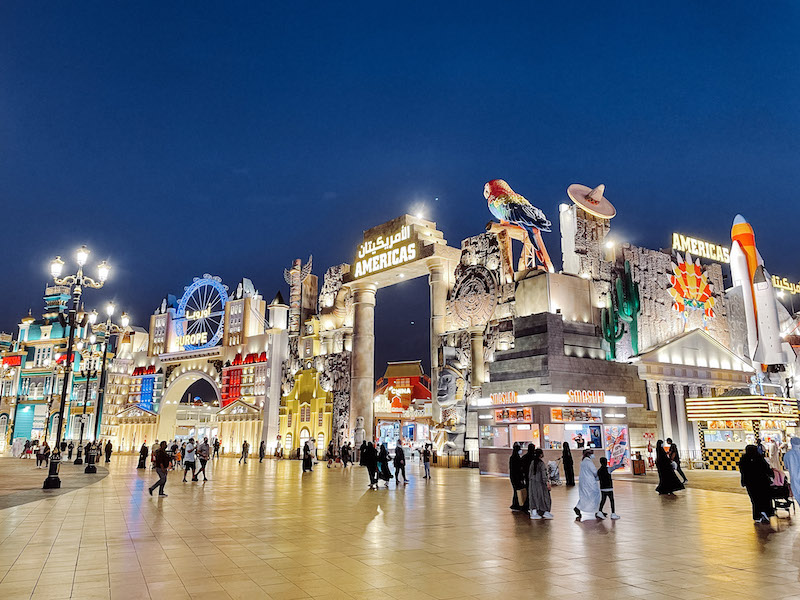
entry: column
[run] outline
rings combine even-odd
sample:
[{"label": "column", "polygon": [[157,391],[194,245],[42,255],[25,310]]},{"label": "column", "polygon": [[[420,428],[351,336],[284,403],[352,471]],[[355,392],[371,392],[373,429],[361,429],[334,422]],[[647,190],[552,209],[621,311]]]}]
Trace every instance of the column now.
[{"label": "column", "polygon": [[669,394],[670,384],[666,382],[659,382],[658,387],[660,399],[660,411],[662,430],[662,434],[661,439],[665,440],[669,437],[672,437],[671,410],[671,405],[669,399]]},{"label": "column", "polygon": [[484,356],[483,352],[484,338],[484,328],[481,326],[469,328],[470,337],[471,357],[471,384],[473,388],[480,387],[483,383],[485,378],[484,369]]},{"label": "column", "polygon": [[648,393],[649,406],[648,409],[652,411],[659,411],[658,392],[658,386],[657,382],[651,380],[647,380],[646,382]]},{"label": "column", "polygon": [[689,447],[688,424],[684,398],[684,386],[678,383],[673,386],[676,404],[677,421],[679,441],[677,441],[681,456],[685,456]]},{"label": "column", "polygon": [[351,386],[350,431],[355,432],[356,418],[360,416],[364,419],[364,427],[366,431],[366,440],[371,441],[374,437],[373,407],[374,381],[374,316],[377,285],[370,283],[353,284],[353,297],[354,315],[351,368]]},{"label": "column", "polygon": [[439,344],[440,336],[445,332],[446,302],[448,289],[445,266],[442,260],[428,262],[429,274],[430,300],[430,309],[431,313],[430,330],[431,378],[433,420],[437,422],[441,420],[441,411],[437,403],[438,376],[441,365],[439,363]]}]

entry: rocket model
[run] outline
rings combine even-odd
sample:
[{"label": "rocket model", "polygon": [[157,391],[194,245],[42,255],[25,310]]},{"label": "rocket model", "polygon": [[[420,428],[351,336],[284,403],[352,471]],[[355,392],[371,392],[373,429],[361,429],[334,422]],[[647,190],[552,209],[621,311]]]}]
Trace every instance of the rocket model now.
[{"label": "rocket model", "polygon": [[740,215],[736,215],[732,225],[730,260],[733,287],[741,286],[744,303],[749,355],[754,364],[759,363],[765,371],[768,366],[794,363],[795,355],[792,347],[781,338],[775,295],[770,275],[765,268],[763,260],[756,247],[754,233],[750,224]]}]

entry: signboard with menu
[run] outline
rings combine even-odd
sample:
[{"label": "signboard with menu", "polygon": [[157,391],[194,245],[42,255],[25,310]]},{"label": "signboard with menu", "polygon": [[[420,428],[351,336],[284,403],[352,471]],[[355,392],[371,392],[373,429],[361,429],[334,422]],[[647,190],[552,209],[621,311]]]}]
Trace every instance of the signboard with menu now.
[{"label": "signboard with menu", "polygon": [[532,423],[532,411],[530,407],[525,407],[521,408],[515,408],[495,409],[495,423]]}]

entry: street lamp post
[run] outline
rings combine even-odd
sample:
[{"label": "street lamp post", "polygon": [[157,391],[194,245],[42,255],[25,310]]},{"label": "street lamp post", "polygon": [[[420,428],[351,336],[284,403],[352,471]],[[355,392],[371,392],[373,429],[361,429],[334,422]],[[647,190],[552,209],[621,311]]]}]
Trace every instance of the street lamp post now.
[{"label": "street lamp post", "polygon": [[106,307],[107,318],[106,322],[93,327],[93,331],[100,331],[104,333],[104,347],[102,355],[102,361],[100,381],[100,386],[98,394],[98,400],[96,408],[96,422],[95,439],[100,439],[102,432],[101,428],[102,422],[102,413],[107,381],[107,355],[111,334],[121,335],[126,331],[129,324],[129,317],[124,311],[120,318],[121,327],[112,323],[111,319],[115,311],[115,304],[109,303]]},{"label": "street lamp post", "polygon": [[[79,436],[79,443],[77,447],[77,454],[76,459],[73,464],[78,465],[83,464],[82,453],[82,445],[86,416],[86,411],[88,403],[90,386],[90,380],[97,377],[97,370],[91,368],[91,347],[95,342],[93,334],[90,339],[90,345],[85,353],[81,352],[82,359],[88,363],[87,369],[81,369],[81,374],[85,379],[85,390]],[[82,342],[78,342],[79,351],[82,350]],[[90,323],[96,316],[95,312],[90,318]],[[87,464],[90,458],[87,455]]]},{"label": "street lamp post", "polygon": [[76,253],[76,260],[78,264],[78,269],[75,275],[61,277],[64,264],[60,257],[56,257],[50,264],[50,271],[56,285],[72,286],[72,306],[65,317],[63,312],[59,312],[58,317],[62,327],[69,327],[67,350],[65,361],[65,374],[64,383],[62,387],[55,450],[54,455],[50,462],[48,476],[43,484],[43,489],[53,489],[61,487],[61,482],[58,472],[61,458],[60,445],[62,437],[65,405],[67,390],[66,380],[72,369],[72,352],[76,326],[84,327],[88,321],[88,315],[84,314],[81,318],[77,317],[80,300],[84,286],[96,289],[102,288],[110,271],[110,266],[104,261],[97,266],[98,274],[97,281],[83,274],[83,268],[87,261],[90,251],[83,245]]}]

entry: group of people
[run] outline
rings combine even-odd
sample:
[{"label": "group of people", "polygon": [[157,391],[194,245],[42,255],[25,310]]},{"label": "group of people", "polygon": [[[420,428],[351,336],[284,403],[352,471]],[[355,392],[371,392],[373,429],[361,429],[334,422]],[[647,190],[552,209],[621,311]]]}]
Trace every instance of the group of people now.
[{"label": "group of people", "polygon": [[[398,444],[395,449],[395,456],[391,459],[385,443],[380,444],[380,448],[376,448],[373,442],[364,442],[360,449],[359,464],[367,468],[369,476],[369,489],[378,489],[379,480],[384,482],[384,487],[389,488],[389,482],[393,476],[389,467],[390,460],[394,465],[395,471],[394,476],[396,485],[400,485],[400,478],[402,474],[404,486],[409,483],[405,468],[406,464],[405,454],[402,445]],[[429,477],[429,462],[426,468],[426,477]]]},{"label": "group of people", "polygon": [[[208,461],[212,459],[212,449],[215,445],[209,444],[208,437],[204,438],[202,443],[196,444],[192,436],[188,442],[184,442],[179,446],[175,440],[170,448],[166,441],[153,443],[152,464],[158,476],[157,481],[147,489],[152,497],[154,489],[158,488],[160,497],[168,496],[164,491],[169,470],[183,468],[183,483],[187,482],[187,477],[190,470],[192,475],[191,481],[195,482],[199,481],[199,477],[203,475],[203,482],[208,481],[206,470]],[[148,449],[146,443],[141,446],[138,468],[145,468],[145,464],[148,454]],[[197,466],[199,462],[199,470]]]},{"label": "group of people", "polygon": [[[60,445],[60,453],[58,448],[53,449],[46,440],[23,440],[19,438],[12,443],[12,456],[23,459],[36,457],[36,468],[48,468],[50,458],[54,458],[54,451],[56,457],[68,452],[67,460],[71,460],[75,446],[73,441],[62,441]],[[113,449],[112,441],[107,440],[104,444],[102,440],[87,443],[84,448],[84,455],[88,461],[88,456],[99,457],[104,451],[106,464],[110,462]]]},{"label": "group of people", "polygon": [[[525,455],[520,444],[515,442],[509,461],[509,474],[513,491],[511,510],[528,512],[532,520],[553,519],[551,493],[552,485],[547,466],[544,461],[544,451],[529,442]],[[620,518],[616,511],[611,473],[619,466],[609,468],[606,457],[601,457],[599,469],[595,464],[593,459],[594,449],[584,447],[580,466],[579,485],[579,501],[573,509],[579,519],[583,519],[586,513],[598,519],[606,519],[609,515],[602,510],[607,500],[611,510],[610,518],[615,520]],[[563,443],[562,450],[562,461],[568,486],[575,486],[573,459],[568,441]]]},{"label": "group of people", "polygon": [[[769,523],[774,514],[774,499],[783,496],[788,497],[789,487],[795,500],[800,499],[800,438],[792,437],[788,449],[783,456],[783,467],[780,463],[779,447],[773,441],[768,451],[758,438],[755,444],[748,444],[738,463],[742,487],[746,489],[751,502],[754,523]],[[787,483],[785,472],[788,472],[789,478]]]}]

